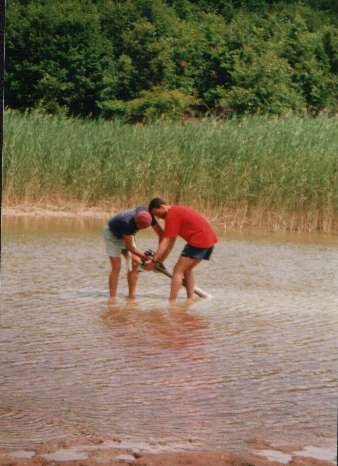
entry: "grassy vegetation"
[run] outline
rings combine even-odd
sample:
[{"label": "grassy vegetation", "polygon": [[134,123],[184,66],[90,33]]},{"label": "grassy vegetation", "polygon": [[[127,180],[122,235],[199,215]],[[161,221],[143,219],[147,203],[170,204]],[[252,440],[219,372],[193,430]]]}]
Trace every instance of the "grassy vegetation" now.
[{"label": "grassy vegetation", "polygon": [[236,226],[251,225],[273,228],[334,231],[338,226],[338,119],[323,117],[301,119],[297,117],[278,119],[259,117],[219,122],[215,120],[163,125],[156,123],[145,126],[134,126],[99,120],[86,121],[66,118],[62,116],[48,116],[36,112],[23,114],[15,111],[5,111],[4,168],[4,197],[7,204],[23,202],[33,203],[38,201],[63,203],[78,201],[87,205],[114,204],[119,205],[146,204],[155,194],[173,202],[187,203],[226,218],[228,225]]}]

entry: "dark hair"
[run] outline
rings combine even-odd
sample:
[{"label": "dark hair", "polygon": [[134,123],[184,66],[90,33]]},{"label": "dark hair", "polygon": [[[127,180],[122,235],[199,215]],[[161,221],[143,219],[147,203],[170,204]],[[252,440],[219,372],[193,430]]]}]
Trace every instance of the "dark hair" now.
[{"label": "dark hair", "polygon": [[151,214],[152,209],[159,208],[160,208],[161,205],[166,205],[166,202],[160,198],[154,198],[154,200],[153,198],[149,204],[148,209],[148,210]]}]

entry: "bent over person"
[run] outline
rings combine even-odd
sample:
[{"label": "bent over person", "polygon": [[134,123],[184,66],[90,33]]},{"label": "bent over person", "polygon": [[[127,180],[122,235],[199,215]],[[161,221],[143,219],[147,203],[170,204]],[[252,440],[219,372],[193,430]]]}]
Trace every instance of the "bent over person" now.
[{"label": "bent over person", "polygon": [[203,260],[209,260],[217,241],[217,237],[210,224],[203,216],[193,209],[182,205],[169,205],[160,198],[155,198],[150,203],[148,209],[151,215],[165,220],[165,228],[160,243],[159,247],[154,256],[152,263],[147,264],[146,269],[153,270],[157,261],[163,262],[170,253],[175,243],[177,236],[181,236],[187,242],[174,268],[171,286],[170,300],[176,300],[178,292],[184,280],[187,292],[187,297],[192,299],[194,287],[193,269]]},{"label": "bent over person", "polygon": [[151,225],[160,238],[162,230],[155,218],[153,218],[146,208],[142,207],[132,208],[116,215],[111,218],[104,230],[104,239],[106,247],[106,252],[109,257],[111,266],[111,271],[109,277],[109,282],[110,298],[116,298],[119,275],[121,267],[121,253],[127,258],[128,252],[132,254],[131,269],[128,266],[128,271],[127,275],[129,292],[128,297],[135,298],[137,279],[137,267],[141,260],[148,261],[149,259],[142,251],[137,248],[134,241],[134,237],[138,230],[145,229]]}]

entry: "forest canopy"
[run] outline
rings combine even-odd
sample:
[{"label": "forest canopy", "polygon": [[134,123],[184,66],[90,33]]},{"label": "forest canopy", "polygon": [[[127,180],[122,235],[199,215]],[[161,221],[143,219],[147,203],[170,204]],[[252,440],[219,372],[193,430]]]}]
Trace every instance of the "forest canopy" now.
[{"label": "forest canopy", "polygon": [[301,114],[326,112],[333,115],[337,112],[338,66],[338,2],[327,0],[296,1],[254,0],[127,0],[123,1],[105,0],[11,0],[6,7],[6,33],[5,107],[22,110],[40,108],[47,112],[86,117],[120,118],[126,121],[149,121],[161,118],[179,119],[184,116],[199,117],[205,115],[228,117],[235,115],[262,114],[281,115],[291,113]]}]

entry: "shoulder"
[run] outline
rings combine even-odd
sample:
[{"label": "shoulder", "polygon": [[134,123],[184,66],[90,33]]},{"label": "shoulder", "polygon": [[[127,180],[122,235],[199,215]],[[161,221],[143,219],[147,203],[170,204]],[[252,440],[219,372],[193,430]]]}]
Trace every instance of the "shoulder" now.
[{"label": "shoulder", "polygon": [[172,205],[169,210],[168,212],[168,216],[169,214],[172,216],[178,217],[185,214],[189,212],[191,212],[192,209],[183,205]]},{"label": "shoulder", "polygon": [[178,205],[172,205],[168,211],[166,217],[166,223],[171,222],[175,222],[181,218],[182,216],[183,211],[182,210],[182,206]]},{"label": "shoulder", "polygon": [[127,223],[129,223],[134,217],[137,212],[137,208],[132,208],[122,212],[119,216],[121,221]]},{"label": "shoulder", "polygon": [[181,212],[183,207],[184,206],[178,205],[172,205],[168,211],[168,215],[169,213],[174,214],[176,214]]}]

